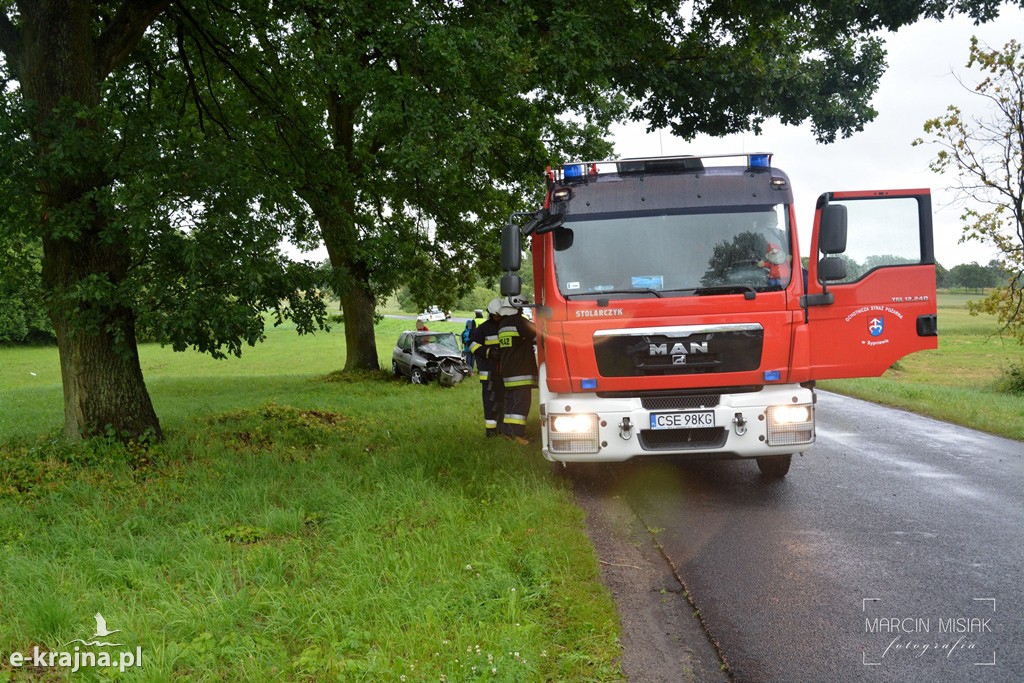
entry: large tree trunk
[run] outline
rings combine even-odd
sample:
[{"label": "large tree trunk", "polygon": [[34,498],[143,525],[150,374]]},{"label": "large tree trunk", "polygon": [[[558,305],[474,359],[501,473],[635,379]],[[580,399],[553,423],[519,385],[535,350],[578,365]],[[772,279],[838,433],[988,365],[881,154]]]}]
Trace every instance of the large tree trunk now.
[{"label": "large tree trunk", "polygon": [[[44,240],[43,277],[51,299],[50,314],[57,339],[63,385],[66,436],[71,440],[106,434],[121,440],[158,439],[162,437],[160,425],[145,384],[138,356],[133,312],[120,306],[101,306],[79,303],[66,303],[68,290],[96,275],[115,284],[123,277],[128,261],[126,248],[120,244],[103,244],[94,232],[75,240]],[[85,320],[95,320],[99,325],[87,330],[79,329]]]},{"label": "large tree trunk", "polygon": [[376,370],[380,368],[376,346],[374,320],[376,302],[370,284],[368,268],[356,256],[357,241],[351,215],[341,203],[325,201],[318,195],[307,193],[303,196],[311,207],[317,220],[332,268],[332,280],[342,305],[346,340],[346,355],[345,370]]},{"label": "large tree trunk", "polygon": [[121,440],[160,439],[162,435],[160,424],[144,382],[134,337],[134,325],[127,316],[115,321],[107,319],[127,338],[119,345],[110,333],[78,333],[70,329],[65,316],[52,315],[58,345],[63,385],[66,436],[71,440],[105,434]]},{"label": "large tree trunk", "polygon": [[161,437],[160,426],[143,379],[137,351],[134,314],[121,303],[104,298],[122,282],[130,264],[130,252],[124,235],[111,230],[111,222],[95,198],[111,181],[104,169],[109,142],[93,117],[77,115],[95,109],[101,101],[101,83],[111,68],[125,56],[167,0],[136,1],[111,24],[113,38],[97,40],[93,37],[93,3],[81,1],[61,2],[39,0],[31,12],[23,12],[20,45],[14,61],[25,101],[35,108],[32,136],[37,145],[37,160],[40,170],[41,220],[44,235],[43,280],[58,344],[64,392],[65,434],[71,439],[111,432],[120,440]]},{"label": "large tree trunk", "polygon": [[[359,257],[359,234],[355,221],[356,206],[354,188],[340,186],[346,180],[335,178],[333,188],[320,169],[312,169],[322,186],[317,190],[299,191],[316,216],[333,271],[334,286],[339,295],[343,311],[346,340],[346,357],[345,370],[380,370],[376,346],[374,323],[375,300],[370,283],[370,268]],[[345,101],[339,92],[329,87],[326,93],[328,123],[335,152],[340,154],[348,173],[354,178],[360,173],[354,160],[355,118],[357,103]]]},{"label": "large tree trunk", "polygon": [[342,292],[341,301],[344,319],[346,342],[346,357],[345,370],[376,370],[380,368],[376,345],[374,320],[375,303],[366,274],[357,268],[350,280],[346,291]]},{"label": "large tree trunk", "polygon": [[[333,271],[335,286],[340,296],[344,319],[346,340],[346,357],[345,370],[380,370],[376,346],[374,320],[376,302],[370,284],[370,268],[358,256],[359,232],[354,222],[356,209],[353,187],[333,187],[330,191],[331,200],[324,202],[322,197],[310,197],[321,231]],[[360,173],[354,160],[355,118],[357,103],[346,101],[336,89],[328,88],[326,100],[329,126],[335,151],[341,155],[349,174],[356,176]]]}]

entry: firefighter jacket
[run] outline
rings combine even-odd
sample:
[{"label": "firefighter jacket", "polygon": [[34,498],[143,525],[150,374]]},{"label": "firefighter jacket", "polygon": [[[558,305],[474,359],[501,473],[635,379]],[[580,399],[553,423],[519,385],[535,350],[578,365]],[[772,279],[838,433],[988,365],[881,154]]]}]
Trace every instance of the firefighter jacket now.
[{"label": "firefighter jacket", "polygon": [[499,325],[498,337],[501,350],[500,366],[505,388],[537,386],[537,365],[534,350],[534,342],[536,338],[535,326],[517,310],[516,314],[503,317]]},{"label": "firefighter jacket", "polygon": [[486,382],[493,372],[497,374],[499,355],[498,321],[490,317],[475,328],[471,335],[470,350],[473,354],[477,363],[479,378],[481,382]]}]

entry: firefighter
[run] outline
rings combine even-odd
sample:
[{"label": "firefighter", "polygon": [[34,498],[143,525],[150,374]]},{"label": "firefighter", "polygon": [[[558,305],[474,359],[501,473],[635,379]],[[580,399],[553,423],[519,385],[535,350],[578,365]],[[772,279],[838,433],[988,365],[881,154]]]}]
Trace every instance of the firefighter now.
[{"label": "firefighter", "polygon": [[532,389],[537,386],[538,371],[534,349],[536,334],[535,326],[522,315],[521,309],[513,306],[508,299],[503,299],[499,311],[501,318],[498,335],[501,352],[500,363],[505,392],[504,420],[501,429],[503,436],[523,445],[529,444],[530,440],[526,436],[526,421],[532,404]]},{"label": "firefighter", "polygon": [[498,313],[502,302],[496,298],[487,305],[488,319],[478,324],[471,334],[470,348],[476,360],[480,380],[486,437],[498,437],[504,405],[504,388],[499,366],[498,325],[500,318]]}]

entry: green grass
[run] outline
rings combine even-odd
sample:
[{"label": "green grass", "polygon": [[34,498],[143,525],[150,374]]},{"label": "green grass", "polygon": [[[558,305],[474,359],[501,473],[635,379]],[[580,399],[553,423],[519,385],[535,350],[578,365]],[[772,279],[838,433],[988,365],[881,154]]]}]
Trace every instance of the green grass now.
[{"label": "green grass", "polygon": [[[143,648],[144,667],[124,674],[128,680],[559,681],[620,680],[615,607],[599,579],[596,557],[584,533],[582,514],[535,451],[484,438],[476,381],[450,388],[413,386],[381,375],[342,376],[336,372],[343,364],[342,332],[300,338],[288,329],[270,329],[267,343],[226,362],[146,345],[141,351],[147,381],[167,436],[165,443],[147,448],[95,442],[70,447],[61,441],[60,383],[54,349],[0,349],[0,380],[4,436],[0,459],[0,681],[29,673],[6,665],[11,651],[59,650],[72,639],[89,637],[98,611],[127,646]],[[385,319],[377,329],[381,361],[389,364],[391,344],[411,322]],[[120,679],[116,671],[82,671],[75,678]],[[462,323],[438,323],[430,328],[460,330]]]},{"label": "green grass", "polygon": [[[168,438],[149,448],[94,442],[73,446],[63,444],[59,366],[54,348],[0,349],[0,681],[30,674],[7,666],[10,651],[58,650],[71,640],[91,635],[92,615],[101,612],[126,645],[143,647],[144,667],[124,674],[129,680],[472,681],[619,681],[617,619],[583,530],[582,515],[535,451],[483,439],[478,386],[471,380],[451,389],[414,386],[379,375],[340,376],[344,345],[341,330],[301,338],[287,327],[268,329],[268,342],[227,361],[145,345],[139,349],[147,383]],[[967,315],[964,295],[940,297],[940,350],[911,355],[882,378],[823,383],[824,387],[1024,440],[1024,399],[996,392],[995,383],[1011,364],[1024,365],[1024,349],[994,336],[994,321]],[[386,319],[376,328],[380,360],[388,365],[393,342],[413,321]],[[90,670],[74,675],[85,680],[120,679],[118,672]],[[462,323],[432,323],[431,329],[461,331]],[[36,672],[45,681],[62,675]]]},{"label": "green grass", "polygon": [[915,353],[901,360],[881,378],[821,382],[822,388],[909,410],[968,427],[1019,440],[1024,440],[1024,396],[999,391],[1000,381],[1013,366],[1024,367],[1024,348],[1013,340],[998,336],[998,323],[991,316],[971,316],[967,311],[967,301],[981,297],[973,295],[940,293],[938,303],[939,349]]}]

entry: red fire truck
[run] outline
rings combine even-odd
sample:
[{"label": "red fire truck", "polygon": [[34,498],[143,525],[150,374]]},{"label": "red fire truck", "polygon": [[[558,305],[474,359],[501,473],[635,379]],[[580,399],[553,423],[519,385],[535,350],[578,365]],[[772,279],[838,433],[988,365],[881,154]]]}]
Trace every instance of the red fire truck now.
[{"label": "red fire truck", "polygon": [[798,245],[793,195],[787,174],[772,165],[771,153],[706,157],[686,156],[571,163],[548,172],[545,205],[535,212],[514,215],[502,235],[502,294],[515,300],[521,291],[522,238],[529,236],[534,272],[540,414],[544,457],[557,462],[621,461],[637,456],[684,455],[755,459],[765,476],[786,475],[793,454],[805,452],[815,441],[815,380],[880,375],[898,359],[917,350],[937,348],[936,293],[930,198],[928,189],[823,193],[818,199],[808,260],[802,264]]}]

